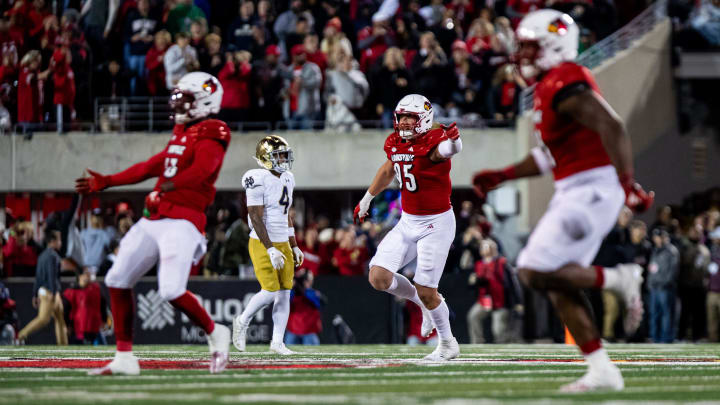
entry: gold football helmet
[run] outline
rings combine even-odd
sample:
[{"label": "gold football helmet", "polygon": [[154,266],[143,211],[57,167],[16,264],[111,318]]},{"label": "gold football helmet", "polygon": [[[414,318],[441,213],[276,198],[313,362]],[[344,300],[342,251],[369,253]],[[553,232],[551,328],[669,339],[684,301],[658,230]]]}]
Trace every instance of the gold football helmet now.
[{"label": "gold football helmet", "polygon": [[256,146],[256,153],[254,157],[260,167],[280,173],[290,170],[294,161],[293,152],[288,143],[284,138],[276,135],[270,135],[261,139]]}]

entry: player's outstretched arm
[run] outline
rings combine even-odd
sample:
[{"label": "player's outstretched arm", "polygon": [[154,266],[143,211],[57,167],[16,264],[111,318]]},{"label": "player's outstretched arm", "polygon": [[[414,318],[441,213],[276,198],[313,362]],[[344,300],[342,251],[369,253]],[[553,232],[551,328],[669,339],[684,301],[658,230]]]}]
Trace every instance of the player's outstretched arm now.
[{"label": "player's outstretched arm", "polygon": [[545,155],[539,148],[535,148],[532,152],[525,157],[522,161],[502,169],[490,170],[485,170],[475,173],[472,181],[474,190],[480,199],[484,200],[488,192],[493,190],[506,181],[522,178],[536,176],[544,173],[552,167],[548,159]]},{"label": "player's outstretched arm", "polygon": [[395,176],[393,166],[391,161],[387,160],[378,170],[371,184],[366,193],[354,210],[354,223],[360,223],[364,222],[364,218],[368,215],[370,204],[373,198],[388,186]]},{"label": "player's outstretched arm", "polygon": [[263,221],[264,206],[260,205],[255,205],[253,206],[248,206],[248,213],[253,227],[260,241],[267,250],[272,266],[277,270],[282,269],[286,258],[278,249],[274,247],[269,237],[267,230]]},{"label": "player's outstretched arm", "polygon": [[454,121],[450,126],[441,125],[441,129],[444,129],[444,135],[448,138],[439,143],[430,156],[430,160],[434,162],[440,162],[451,159],[456,154],[462,150],[462,141],[460,138],[459,131]]},{"label": "player's outstretched arm", "polygon": [[590,88],[560,101],[557,106],[557,112],[570,117],[584,126],[598,133],[601,138],[604,147],[617,171],[621,183],[626,193],[626,205],[636,212],[643,212],[651,206],[654,199],[654,192],[646,193],[634,179],[634,170],[631,143],[621,118],[601,96]]},{"label": "player's outstretched arm", "polygon": [[90,169],[86,169],[88,176],[76,179],[76,191],[82,194],[97,192],[101,191],[109,187],[138,183],[152,177],[156,177],[162,174],[163,166],[163,158],[160,153],[143,162],[138,163],[121,172],[111,175],[103,175]]}]

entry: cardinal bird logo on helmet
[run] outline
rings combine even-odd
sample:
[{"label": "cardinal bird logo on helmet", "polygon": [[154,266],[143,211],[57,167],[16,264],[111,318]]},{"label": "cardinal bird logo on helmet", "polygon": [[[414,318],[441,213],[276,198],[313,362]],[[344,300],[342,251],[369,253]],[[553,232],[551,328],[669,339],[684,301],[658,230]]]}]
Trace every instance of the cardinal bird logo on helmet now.
[{"label": "cardinal bird logo on helmet", "polygon": [[214,79],[209,79],[205,82],[204,82],[202,86],[203,90],[204,90],[210,94],[216,93],[214,92],[217,91],[217,84]]},{"label": "cardinal bird logo on helmet", "polygon": [[548,32],[555,33],[562,36],[566,34],[568,31],[568,25],[566,21],[564,21],[563,17],[560,17],[549,24],[548,28]]}]

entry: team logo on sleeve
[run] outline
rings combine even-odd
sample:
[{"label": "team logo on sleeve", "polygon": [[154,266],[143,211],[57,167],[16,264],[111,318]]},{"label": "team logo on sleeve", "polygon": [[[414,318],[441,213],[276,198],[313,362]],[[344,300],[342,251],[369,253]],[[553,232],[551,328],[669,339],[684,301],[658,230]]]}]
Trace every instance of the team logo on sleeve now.
[{"label": "team logo on sleeve", "polygon": [[248,176],[245,180],[244,184],[245,188],[251,188],[254,184],[254,180],[252,176]]}]

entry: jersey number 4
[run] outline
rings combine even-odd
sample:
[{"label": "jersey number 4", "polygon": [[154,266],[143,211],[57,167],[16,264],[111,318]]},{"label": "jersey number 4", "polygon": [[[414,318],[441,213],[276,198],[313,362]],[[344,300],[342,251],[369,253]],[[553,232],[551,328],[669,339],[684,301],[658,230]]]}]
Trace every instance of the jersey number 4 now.
[{"label": "jersey number 4", "polygon": [[394,163],[394,170],[396,174],[396,177],[400,185],[401,189],[404,188],[408,191],[413,192],[417,190],[417,185],[415,177],[410,171],[414,165],[410,164],[406,164]]},{"label": "jersey number 4", "polygon": [[283,186],[283,191],[281,197],[279,201],[279,204],[284,207],[284,214],[287,214],[290,204],[290,200],[288,191],[287,186]]}]

